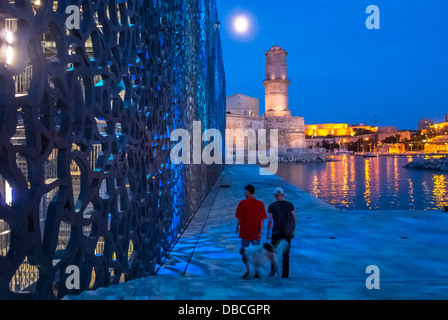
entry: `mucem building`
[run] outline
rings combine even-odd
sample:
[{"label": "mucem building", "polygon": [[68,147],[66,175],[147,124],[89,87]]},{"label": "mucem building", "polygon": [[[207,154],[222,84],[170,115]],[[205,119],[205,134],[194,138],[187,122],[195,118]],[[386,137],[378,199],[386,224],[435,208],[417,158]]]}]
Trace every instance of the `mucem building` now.
[{"label": "mucem building", "polygon": [[[202,129],[214,128],[223,132],[225,128],[225,80],[219,31],[219,24],[215,0],[0,0],[0,299],[57,299],[69,294],[152,275],[163,260],[189,220],[194,214],[223,169],[223,164],[174,165],[170,160],[170,151],[176,142],[170,141],[170,132],[179,128],[192,132],[193,121],[200,121]],[[71,265],[80,269],[80,289],[67,291],[66,282]]]}]

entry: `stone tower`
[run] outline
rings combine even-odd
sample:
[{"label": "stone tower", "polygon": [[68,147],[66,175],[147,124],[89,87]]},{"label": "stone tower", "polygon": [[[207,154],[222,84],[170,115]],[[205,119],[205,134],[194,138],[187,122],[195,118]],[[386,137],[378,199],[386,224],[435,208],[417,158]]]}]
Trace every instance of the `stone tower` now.
[{"label": "stone tower", "polygon": [[[287,78],[287,72],[286,57],[288,53],[279,46],[274,46],[266,52],[266,80],[262,81],[265,87],[265,112],[264,117],[255,115],[258,107],[258,103],[252,105],[252,101],[258,99],[250,98],[243,107],[244,100],[235,98],[243,94],[236,94],[227,98],[226,128],[228,129],[245,131],[249,129],[258,130],[263,129],[267,131],[268,135],[275,134],[275,129],[278,134],[278,155],[281,157],[287,157],[293,159],[313,158],[317,154],[315,150],[311,151],[306,148],[304,117],[296,116],[292,116],[289,108],[288,87],[290,82]],[[232,143],[244,146],[244,150],[248,150],[248,145],[245,141],[247,137],[244,135],[234,136]],[[325,157],[325,149],[322,149],[323,157]]]},{"label": "stone tower", "polygon": [[263,83],[265,87],[265,117],[287,117],[291,116],[288,105],[288,87],[291,81],[287,79],[287,68],[286,57],[288,53],[285,50],[278,46],[274,46],[265,53],[266,59],[266,79]]}]

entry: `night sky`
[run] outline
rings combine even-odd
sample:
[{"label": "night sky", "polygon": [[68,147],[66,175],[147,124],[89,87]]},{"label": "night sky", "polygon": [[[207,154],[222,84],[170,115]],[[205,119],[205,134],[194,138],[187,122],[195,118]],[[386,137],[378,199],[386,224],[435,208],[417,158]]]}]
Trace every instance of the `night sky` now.
[{"label": "night sky", "polygon": [[[448,108],[448,1],[444,0],[338,0],[217,0],[227,84],[227,97],[238,92],[260,99],[260,114],[264,114],[264,86],[266,58],[264,54],[272,45],[279,45],[287,51],[288,77],[291,81],[289,88],[289,107],[293,115],[305,117],[305,124],[334,123],[365,124],[383,126],[396,126],[400,129],[416,129],[419,118],[431,118],[436,122],[444,121]],[[380,8],[380,30],[368,30],[365,24],[368,16],[366,9],[371,4]],[[233,19],[240,14],[249,17],[249,28],[246,34],[237,34],[234,30]]]}]

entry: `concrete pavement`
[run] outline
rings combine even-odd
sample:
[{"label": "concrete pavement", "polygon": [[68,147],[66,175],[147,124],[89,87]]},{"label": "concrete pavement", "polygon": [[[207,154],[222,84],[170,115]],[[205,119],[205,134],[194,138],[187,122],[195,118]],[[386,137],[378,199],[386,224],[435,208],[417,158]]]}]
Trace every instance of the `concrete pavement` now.
[{"label": "concrete pavement", "polygon": [[[70,300],[95,299],[163,299],[233,300],[330,299],[446,299],[448,295],[448,217],[446,213],[431,211],[341,211],[304,192],[275,175],[259,175],[259,167],[248,165],[227,166],[219,179],[155,276],[85,292],[78,296],[66,296]],[[290,277],[281,281],[267,276],[269,265],[263,270],[264,276],[260,279],[242,280],[245,268],[238,253],[240,241],[235,233],[235,220],[234,215],[236,207],[243,198],[243,187],[250,183],[256,187],[255,197],[265,203],[266,208],[274,199],[272,192],[277,185],[285,189],[286,199],[294,203],[298,216],[298,223],[290,254]],[[366,289],[366,268],[369,264],[378,266],[380,273],[380,289]]]}]

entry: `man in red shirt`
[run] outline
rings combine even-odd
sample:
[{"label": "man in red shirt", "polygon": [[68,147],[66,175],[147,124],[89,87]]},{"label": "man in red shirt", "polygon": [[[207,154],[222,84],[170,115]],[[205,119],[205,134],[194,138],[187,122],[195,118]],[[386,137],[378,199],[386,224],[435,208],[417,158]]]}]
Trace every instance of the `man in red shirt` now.
[{"label": "man in red shirt", "polygon": [[[250,247],[250,244],[255,245],[259,245],[260,243],[264,221],[267,217],[265,207],[262,201],[256,200],[254,196],[255,188],[251,185],[249,185],[244,188],[246,199],[240,202],[237,208],[235,216],[237,220],[236,232],[241,240],[241,247],[239,252],[242,256],[242,259],[246,267],[246,272],[242,278],[247,279],[250,275],[250,267],[248,258],[244,253],[244,248]],[[255,273],[255,277],[259,277],[259,275]]]}]

